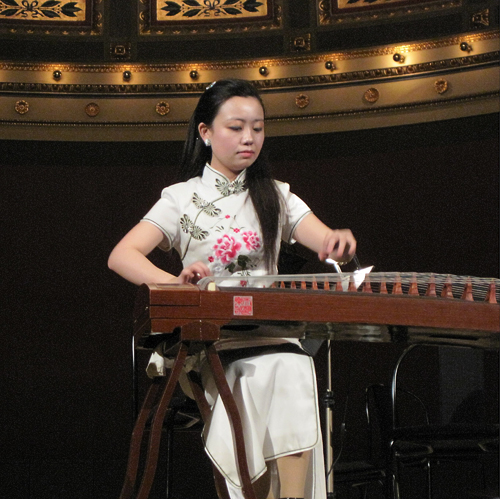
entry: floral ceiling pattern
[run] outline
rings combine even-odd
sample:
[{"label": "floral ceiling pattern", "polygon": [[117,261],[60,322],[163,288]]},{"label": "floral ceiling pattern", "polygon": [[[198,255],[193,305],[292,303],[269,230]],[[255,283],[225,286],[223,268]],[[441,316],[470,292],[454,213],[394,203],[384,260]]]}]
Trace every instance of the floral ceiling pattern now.
[{"label": "floral ceiling pattern", "polygon": [[155,2],[154,12],[157,21],[172,22],[189,22],[193,20],[208,21],[226,21],[232,19],[244,19],[248,20],[258,18],[264,18],[268,16],[270,2],[266,0],[177,0],[170,1],[161,0]]},{"label": "floral ceiling pattern", "polygon": [[87,18],[88,7],[87,0],[66,1],[62,0],[0,0],[0,19],[16,21],[23,23],[45,23],[48,21],[52,22],[67,23],[84,22]]},{"label": "floral ceiling pattern", "polygon": [[462,0],[317,0],[317,5],[319,20],[319,24],[334,24],[346,22],[350,22],[367,21],[375,19],[389,19],[411,17],[428,13],[460,8],[462,4]]},{"label": "floral ceiling pattern", "polygon": [[336,4],[337,9],[343,9],[357,7],[380,6],[384,6],[389,4],[393,4],[397,3],[402,4],[423,3],[432,1],[434,0],[408,0],[404,1],[400,0],[336,0],[335,4]]},{"label": "floral ceiling pattern", "polygon": [[139,11],[139,31],[141,35],[180,35],[184,34],[195,35],[257,31],[282,28],[282,0],[137,0]]}]

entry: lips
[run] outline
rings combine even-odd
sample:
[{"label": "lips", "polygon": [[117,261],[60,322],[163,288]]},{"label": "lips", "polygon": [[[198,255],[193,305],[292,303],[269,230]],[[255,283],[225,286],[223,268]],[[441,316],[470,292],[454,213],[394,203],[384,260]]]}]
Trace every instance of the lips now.
[{"label": "lips", "polygon": [[249,157],[253,155],[254,153],[254,151],[248,150],[244,150],[246,151],[241,151],[237,154],[244,156],[245,157]]}]

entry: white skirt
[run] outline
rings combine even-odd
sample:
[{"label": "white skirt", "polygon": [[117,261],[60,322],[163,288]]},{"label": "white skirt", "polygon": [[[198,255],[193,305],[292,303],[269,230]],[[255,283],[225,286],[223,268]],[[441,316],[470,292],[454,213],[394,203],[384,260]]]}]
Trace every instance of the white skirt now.
[{"label": "white skirt", "polygon": [[[313,449],[307,479],[305,499],[326,499],[326,483],[314,364],[312,359],[305,354],[281,353],[271,353],[240,359],[230,363],[226,368],[226,377],[241,416],[250,475],[253,482],[264,474],[268,467],[268,462],[280,457]],[[231,499],[243,498],[237,466],[235,445],[228,416],[207,366],[202,367],[202,377],[208,402],[212,407],[211,417],[204,427],[203,438],[207,454],[226,479]],[[273,490],[279,487],[275,470],[269,469]]]}]

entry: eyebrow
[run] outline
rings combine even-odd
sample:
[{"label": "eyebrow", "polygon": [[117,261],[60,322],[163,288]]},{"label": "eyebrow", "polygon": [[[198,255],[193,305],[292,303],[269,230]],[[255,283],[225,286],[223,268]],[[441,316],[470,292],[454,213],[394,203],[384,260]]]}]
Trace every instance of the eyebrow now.
[{"label": "eyebrow", "polygon": [[[232,118],[228,118],[227,122],[228,121],[237,121],[246,122],[246,120],[241,118],[233,117]],[[265,121],[264,117],[262,118],[258,118],[252,121],[254,122]]]}]

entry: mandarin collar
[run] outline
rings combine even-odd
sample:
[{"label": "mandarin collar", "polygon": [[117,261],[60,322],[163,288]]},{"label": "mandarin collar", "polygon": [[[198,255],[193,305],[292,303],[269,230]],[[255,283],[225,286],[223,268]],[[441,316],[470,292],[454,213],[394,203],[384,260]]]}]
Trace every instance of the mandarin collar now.
[{"label": "mandarin collar", "polygon": [[246,177],[246,169],[241,172],[232,182],[223,174],[213,168],[207,163],[205,166],[202,177],[203,182],[212,187],[215,187],[224,197],[233,194],[237,194],[246,190],[247,189],[245,181]]}]

